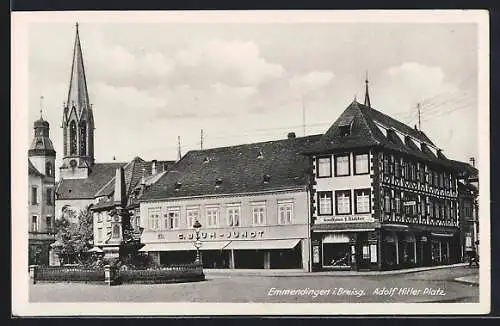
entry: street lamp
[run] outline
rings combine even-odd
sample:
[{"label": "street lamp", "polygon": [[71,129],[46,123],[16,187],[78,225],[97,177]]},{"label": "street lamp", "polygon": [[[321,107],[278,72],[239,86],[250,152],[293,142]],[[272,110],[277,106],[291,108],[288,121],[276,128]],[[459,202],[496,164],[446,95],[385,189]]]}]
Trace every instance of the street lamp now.
[{"label": "street lamp", "polygon": [[195,230],[196,240],[194,244],[194,245],[196,248],[196,256],[195,263],[199,264],[201,263],[200,256],[200,250],[199,250],[202,244],[200,240],[200,230],[202,226],[198,220],[195,220],[193,227]]}]

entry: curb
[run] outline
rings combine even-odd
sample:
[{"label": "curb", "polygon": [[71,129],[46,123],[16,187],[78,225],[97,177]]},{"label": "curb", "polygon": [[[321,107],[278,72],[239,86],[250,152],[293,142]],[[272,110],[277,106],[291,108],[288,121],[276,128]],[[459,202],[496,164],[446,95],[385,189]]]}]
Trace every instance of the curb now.
[{"label": "curb", "polygon": [[472,281],[468,280],[463,277],[458,277],[460,278],[455,278],[454,281],[460,283],[465,284],[470,286],[474,286],[478,287],[479,286],[479,282],[477,281]]},{"label": "curb", "polygon": [[264,272],[260,270],[249,271],[227,270],[216,270],[204,269],[205,276],[247,276],[270,277],[303,277],[326,276],[339,276],[343,277],[352,276],[371,276],[394,275],[400,275],[432,270],[447,269],[466,266],[469,265],[466,263],[458,263],[460,264],[433,266],[387,271],[368,271],[364,272],[350,271],[334,271],[312,272],[290,272],[286,271]]}]

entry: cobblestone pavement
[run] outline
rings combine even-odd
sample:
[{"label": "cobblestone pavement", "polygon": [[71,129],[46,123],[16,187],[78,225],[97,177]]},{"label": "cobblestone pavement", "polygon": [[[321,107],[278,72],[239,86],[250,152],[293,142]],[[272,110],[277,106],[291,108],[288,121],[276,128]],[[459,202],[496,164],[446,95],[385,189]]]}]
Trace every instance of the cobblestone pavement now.
[{"label": "cobblestone pavement", "polygon": [[479,287],[456,282],[455,278],[477,275],[478,270],[465,267],[455,267],[407,274],[368,276],[329,276],[312,274],[307,276],[248,276],[209,274],[206,281],[193,283],[163,284],[125,284],[110,287],[105,285],[68,283],[42,283],[30,285],[29,302],[228,302],[239,303],[244,302],[273,303],[354,302],[479,302]]}]

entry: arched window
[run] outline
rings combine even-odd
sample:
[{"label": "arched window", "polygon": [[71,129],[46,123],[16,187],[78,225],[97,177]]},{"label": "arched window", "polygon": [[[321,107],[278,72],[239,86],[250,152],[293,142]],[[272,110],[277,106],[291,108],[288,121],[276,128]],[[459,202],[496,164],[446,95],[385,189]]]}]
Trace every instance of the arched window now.
[{"label": "arched window", "polygon": [[45,169],[45,173],[47,176],[51,176],[53,175],[53,171],[52,164],[51,162],[46,162]]},{"label": "arched window", "polygon": [[113,227],[112,236],[114,238],[119,238],[120,236],[120,226],[117,224],[116,223]]},{"label": "arched window", "polygon": [[77,134],[76,125],[75,121],[71,121],[70,126],[70,155],[76,155],[77,153]]},{"label": "arched window", "polygon": [[80,123],[80,156],[86,156],[86,146],[87,134],[87,130],[85,121],[82,121],[81,125]]}]

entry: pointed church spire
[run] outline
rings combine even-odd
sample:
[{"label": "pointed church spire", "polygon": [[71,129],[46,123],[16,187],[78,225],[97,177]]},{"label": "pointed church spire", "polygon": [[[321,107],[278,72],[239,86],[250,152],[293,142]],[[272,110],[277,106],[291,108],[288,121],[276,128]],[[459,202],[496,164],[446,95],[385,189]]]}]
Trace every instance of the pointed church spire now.
[{"label": "pointed church spire", "polygon": [[40,96],[40,120],[43,120],[43,101],[44,97],[42,96]]},{"label": "pointed church spire", "polygon": [[370,107],[371,107],[370,99],[369,94],[369,88],[368,83],[369,85],[368,76],[368,72],[366,72],[365,87],[365,96],[364,105]]},{"label": "pointed church spire", "polygon": [[84,68],[82,51],[81,46],[79,34],[79,26],[77,22],[75,26],[76,30],[72,64],[68,96],[67,105],[73,105],[77,107],[78,111],[80,111],[89,107],[89,99]]}]

